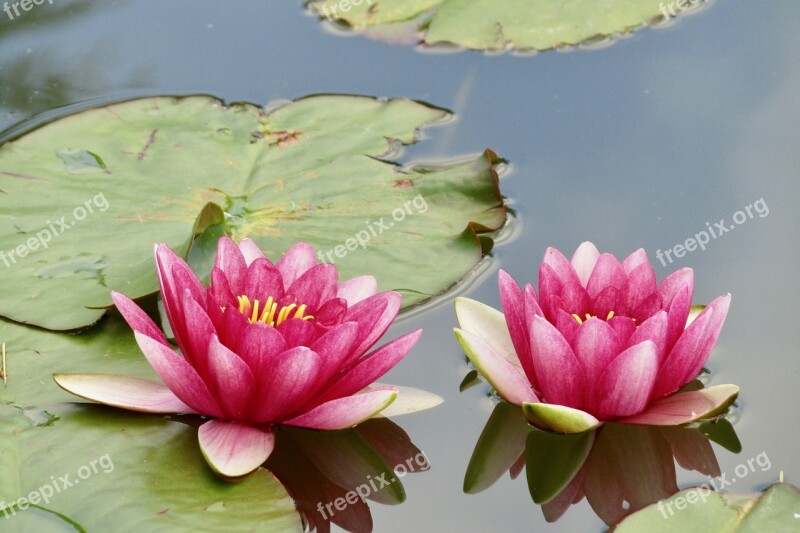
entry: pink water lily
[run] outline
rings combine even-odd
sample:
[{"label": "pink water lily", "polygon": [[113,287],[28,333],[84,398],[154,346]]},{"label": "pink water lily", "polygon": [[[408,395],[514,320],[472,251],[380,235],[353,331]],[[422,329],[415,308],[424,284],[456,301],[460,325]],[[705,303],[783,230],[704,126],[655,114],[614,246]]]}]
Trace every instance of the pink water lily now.
[{"label": "pink water lily", "polygon": [[[238,477],[255,470],[267,459],[274,446],[274,423],[323,430],[348,428],[385,410],[398,396],[399,387],[372,384],[402,359],[420,338],[421,329],[405,335],[367,353],[393,323],[403,298],[396,292],[377,293],[376,278],[364,275],[339,284],[337,269],[331,264],[318,264],[313,247],[300,242],[287,251],[276,265],[269,261],[254,242],[246,238],[238,245],[228,238],[222,238],[207,289],[187,264],[163,243],[155,248],[155,261],[166,314],[181,353],[176,353],[161,330],[131,299],[114,291],[113,302],[134,331],[138,345],[163,383],[130,376],[93,374],[54,374],[55,381],[68,392],[100,403],[141,412],[199,414],[211,419],[198,428],[201,449],[212,469],[225,476]],[[395,412],[412,410],[393,406]]]},{"label": "pink water lily", "polygon": [[455,305],[460,327],[455,329],[456,337],[470,359],[503,399],[522,408],[529,421],[539,427],[565,433],[587,431],[608,420],[635,424],[680,425],[718,414],[734,401],[739,388],[730,384],[692,391],[678,391],[699,374],[720,334],[729,307],[730,294],[716,298],[691,321],[690,316],[694,282],[691,268],[679,269],[657,284],[655,272],[642,248],[621,262],[610,253],[601,254],[593,244],[585,241],[577,250],[570,263],[559,251],[549,247],[539,270],[539,296],[529,284],[522,290],[506,272],[500,270],[499,285],[503,313],[474,300],[458,298]]}]

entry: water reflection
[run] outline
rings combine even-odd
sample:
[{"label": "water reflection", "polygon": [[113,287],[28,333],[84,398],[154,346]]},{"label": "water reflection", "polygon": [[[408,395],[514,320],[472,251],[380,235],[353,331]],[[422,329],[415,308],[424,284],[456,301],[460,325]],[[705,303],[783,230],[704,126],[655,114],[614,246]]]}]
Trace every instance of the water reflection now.
[{"label": "water reflection", "polygon": [[352,429],[337,431],[317,431],[283,426],[276,430],[276,447],[265,466],[277,477],[295,501],[296,507],[311,531],[330,532],[332,523],[350,532],[372,532],[373,522],[367,500],[389,505],[400,504],[405,500],[405,492],[401,480],[406,474],[427,471],[431,467],[424,453],[416,447],[403,429],[386,418],[376,418],[367,421]]},{"label": "water reflection", "polygon": [[586,498],[595,513],[609,526],[615,525],[627,515],[678,492],[675,463],[687,470],[693,470],[710,477],[720,476],[720,468],[709,438],[738,453],[740,446],[732,426],[723,418],[716,423],[708,422],[699,427],[658,427],[608,423],[592,432],[575,435],[562,435],[545,432],[528,425],[520,408],[501,401],[495,408],[477,442],[464,479],[464,491],[473,494],[486,490],[508,471],[514,479],[525,469],[529,491],[534,502],[541,505],[544,517],[549,522],[555,522],[573,505]]}]

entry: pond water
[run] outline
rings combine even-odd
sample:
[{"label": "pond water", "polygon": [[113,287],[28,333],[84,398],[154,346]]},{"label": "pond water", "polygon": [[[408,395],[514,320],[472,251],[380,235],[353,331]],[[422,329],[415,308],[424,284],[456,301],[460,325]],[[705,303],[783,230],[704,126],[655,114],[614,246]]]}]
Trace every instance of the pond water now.
[{"label": "pond water", "polygon": [[[347,93],[416,99],[455,111],[457,120],[424,130],[424,141],[403,151],[403,161],[434,161],[478,153],[488,146],[511,163],[500,184],[517,215],[482,268],[459,292],[498,307],[497,270],[503,267],[521,283],[536,282],[538,264],[549,245],[570,254],[584,239],[622,257],[642,246],[654,262],[660,279],[681,266],[695,269],[695,301],[706,302],[729,291],[734,297],[724,330],[708,364],[715,383],[736,383],[742,390],[732,418],[744,448],[738,456],[714,444],[722,473],[763,452],[770,458],[770,469],[756,469],[732,489],[750,493],[776,481],[782,470],[788,482],[800,481],[800,461],[797,456],[800,361],[800,332],[794,310],[800,298],[798,230],[800,219],[800,154],[798,143],[800,76],[800,3],[790,0],[768,2],[716,2],[666,28],[646,28],[603,49],[540,53],[532,57],[424,51],[331,32],[305,13],[299,2],[181,0],[89,2],[54,0],[11,22],[0,12],[0,128],[12,136],[26,120],[44,121],[70,110],[137,95],[210,93],[227,101],[271,103],[317,93]],[[532,503],[523,476],[513,481],[507,475],[481,494],[465,495],[461,487],[472,450],[494,406],[485,383],[458,393],[469,366],[451,331],[456,324],[450,295],[397,323],[391,337],[423,326],[426,332],[414,351],[384,379],[439,393],[447,401],[438,408],[397,420],[431,462],[431,471],[403,479],[408,499],[402,506],[370,505],[376,531],[598,531],[606,528],[584,499],[555,523],[546,523],[540,508]],[[659,262],[655,256],[723,219],[736,228],[708,242],[707,248]],[[705,476],[678,469],[679,486],[703,483]]]}]

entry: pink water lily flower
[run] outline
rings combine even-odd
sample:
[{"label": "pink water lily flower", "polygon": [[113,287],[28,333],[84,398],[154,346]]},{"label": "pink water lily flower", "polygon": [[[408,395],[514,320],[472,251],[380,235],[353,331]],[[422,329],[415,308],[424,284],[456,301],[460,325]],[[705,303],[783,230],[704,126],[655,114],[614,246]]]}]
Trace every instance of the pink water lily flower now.
[{"label": "pink water lily flower", "polygon": [[691,322],[690,314],[694,283],[692,270],[684,267],[657,283],[654,270],[642,248],[620,262],[614,255],[599,252],[593,244],[585,241],[576,251],[570,263],[558,250],[549,247],[539,270],[539,296],[529,284],[523,291],[507,273],[500,270],[499,285],[503,313],[471,299],[459,298],[455,305],[460,328],[455,330],[458,341],[474,365],[505,400],[521,407],[530,422],[540,427],[563,433],[585,432],[609,420],[632,424],[671,425],[685,424],[720,413],[735,400],[739,389],[733,385],[722,385],[700,390],[678,392],[700,373],[720,333],[729,308],[730,294],[716,298]]},{"label": "pink water lily flower", "polygon": [[405,335],[367,353],[394,321],[403,298],[396,292],[377,293],[376,278],[364,275],[339,284],[337,270],[332,264],[318,264],[314,250],[308,243],[297,243],[273,265],[253,241],[244,238],[239,245],[227,237],[218,242],[218,251],[209,288],[204,286],[189,266],[163,243],[155,248],[155,258],[161,292],[167,316],[181,353],[176,353],[160,329],[131,299],[114,291],[113,302],[134,331],[138,345],[163,383],[130,376],[93,374],[55,374],[54,379],[65,390],[92,401],[140,412],[200,414],[211,419],[198,428],[200,448],[212,468],[225,477],[239,477],[256,469],[269,457],[274,445],[274,423],[323,430],[349,428],[383,411],[399,396],[397,386],[370,386],[404,357],[420,338],[421,329]]}]

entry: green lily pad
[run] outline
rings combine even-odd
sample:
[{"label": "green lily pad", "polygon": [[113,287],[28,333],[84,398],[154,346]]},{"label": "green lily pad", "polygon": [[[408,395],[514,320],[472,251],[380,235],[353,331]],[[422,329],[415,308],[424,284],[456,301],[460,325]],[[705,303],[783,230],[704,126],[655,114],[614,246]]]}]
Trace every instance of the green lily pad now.
[{"label": "green lily pad", "polygon": [[[153,293],[157,287],[152,255],[153,243],[164,242],[186,258],[194,238],[199,213],[211,203],[224,213],[225,228],[216,229],[237,238],[252,237],[275,260],[295,242],[303,239],[317,248],[320,260],[338,265],[342,279],[369,273],[378,277],[380,290],[401,290],[406,308],[447,290],[476,266],[487,250],[487,234],[503,226],[507,215],[499,190],[495,155],[489,151],[474,159],[444,165],[400,167],[390,162],[400,146],[415,142],[417,127],[444,119],[448,112],[405,99],[387,100],[343,95],[308,97],[268,111],[244,102],[227,106],[208,96],[143,98],[80,112],[51,123],[0,146],[0,259],[5,291],[0,302],[0,316],[54,330],[68,330],[88,326],[102,317],[112,289],[136,298]],[[207,263],[201,249],[197,264]],[[206,226],[215,224],[210,212]]]},{"label": "green lily pad", "polygon": [[[260,469],[240,483],[226,483],[213,475],[200,453],[196,428],[160,417],[132,414],[96,406],[62,406],[57,408],[59,420],[46,427],[39,426],[21,414],[0,416],[0,454],[3,470],[0,484],[0,506],[5,505],[3,523],[17,531],[101,531],[113,524],[116,531],[174,531],[203,530],[232,531],[303,531],[301,520],[289,495],[269,470]],[[38,507],[29,508],[29,500]]]},{"label": "green lily pad", "polygon": [[[605,40],[618,33],[626,33],[653,22],[673,18],[683,11],[700,7],[703,3],[698,0],[679,2],[684,8],[678,8],[675,3],[646,0],[577,0],[566,2],[559,0],[347,0],[315,0],[309,4],[311,9],[322,18],[342,23],[358,30],[368,30],[368,35],[389,40],[412,40],[415,33],[422,32],[421,40],[427,45],[452,44],[475,50],[548,50],[560,47]],[[398,34],[407,34],[405,38],[398,38]]]},{"label": "green lily pad", "polygon": [[648,507],[629,516],[620,523],[615,530],[618,533],[647,531],[651,533],[679,531],[730,532],[784,532],[797,531],[800,526],[800,489],[792,485],[784,483],[776,483],[763,492],[753,496],[712,492],[705,488],[693,488],[680,491],[668,499]]}]

